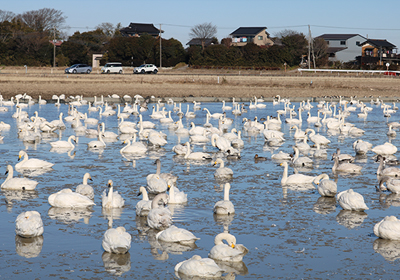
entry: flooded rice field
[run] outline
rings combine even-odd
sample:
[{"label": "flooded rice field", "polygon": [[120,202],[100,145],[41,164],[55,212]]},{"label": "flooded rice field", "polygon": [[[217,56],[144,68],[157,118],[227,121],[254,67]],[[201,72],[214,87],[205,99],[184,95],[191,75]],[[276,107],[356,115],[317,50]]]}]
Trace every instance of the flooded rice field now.
[{"label": "flooded rice field", "polygon": [[[354,136],[327,129],[325,124],[318,128],[307,122],[307,110],[303,112],[302,131],[311,128],[330,139],[326,158],[313,158],[313,168],[300,168],[299,173],[314,176],[324,173],[337,182],[338,192],[351,188],[362,195],[369,210],[359,212],[342,210],[334,198],[320,196],[314,187],[301,188],[280,185],[284,167],[279,165],[281,161],[271,160],[271,155],[280,152],[293,153],[295,131],[284,120],[289,114],[283,115],[281,129],[286,140],[280,143],[266,142],[262,133],[252,133],[244,129],[243,119],[265,118],[284,108],[284,103],[275,104],[265,102],[266,108],[250,110],[237,117],[229,110],[225,116],[234,120],[227,128],[229,132],[234,127],[240,132],[245,145],[240,150],[241,158],[227,156],[210,144],[192,145],[193,151],[210,153],[213,161],[189,161],[171,151],[174,145],[189,141],[189,136],[179,136],[165,124],[150,118],[151,109],[142,113],[144,121],[154,121],[157,130],[166,134],[168,143],[160,149],[149,145],[147,153],[139,157],[121,155],[122,141],[129,136],[120,135],[120,139],[106,142],[106,148],[98,150],[88,149],[88,143],[97,139],[75,131],[65,120],[66,129],[42,136],[41,140],[35,143],[24,142],[18,135],[16,119],[11,116],[16,112],[15,106],[0,114],[0,120],[11,125],[11,129],[0,131],[4,138],[0,145],[1,163],[1,183],[6,179],[6,165],[17,165],[19,150],[25,150],[29,156],[54,163],[53,168],[46,172],[19,173],[14,170],[14,176],[25,176],[39,183],[34,191],[1,190],[0,215],[1,264],[0,279],[43,279],[53,277],[66,279],[113,278],[144,279],[177,279],[174,269],[175,265],[196,255],[206,258],[214,244],[216,234],[227,231],[236,237],[237,243],[246,246],[249,251],[241,263],[219,263],[225,271],[222,277],[228,279],[309,278],[322,279],[397,278],[399,273],[400,242],[378,239],[373,232],[374,225],[388,215],[399,216],[400,196],[389,192],[376,192],[376,172],[379,164],[375,162],[374,153],[370,151],[365,157],[356,157],[355,163],[363,167],[361,173],[348,175],[332,172],[332,155],[339,146],[342,152],[354,155],[353,142],[360,138],[376,146],[389,141],[398,147],[398,138],[388,139],[386,122],[398,121],[399,117],[394,113],[389,119],[384,117],[380,105],[367,105],[373,108],[366,118],[357,118],[358,109],[345,119],[366,132],[363,136]],[[155,160],[161,159],[161,172],[171,172],[178,177],[176,186],[187,194],[188,202],[182,205],[168,205],[175,226],[189,230],[200,239],[192,247],[156,241],[157,230],[148,228],[146,218],[136,217],[135,204],[143,198],[138,195],[140,186],[146,186],[146,176],[156,172]],[[65,188],[75,189],[87,172],[91,174],[95,206],[81,209],[52,208],[47,200],[50,195]],[[224,181],[215,180],[214,173],[218,167],[212,165],[217,157],[223,158],[226,167],[232,168],[230,198],[235,208],[235,215],[213,215],[214,204],[224,198]],[[102,247],[103,233],[110,227],[123,226],[132,237],[131,248],[127,254],[119,255],[105,252]],[[23,239],[15,234],[15,221],[20,212],[34,210],[40,212],[44,226],[43,236]],[[125,207],[118,209],[102,209],[101,195],[110,179],[125,201]],[[60,113],[68,117],[68,106],[41,105],[35,104],[23,109],[32,117],[37,110],[39,116],[51,121],[57,119]],[[195,110],[196,118],[182,118],[183,126],[190,129],[190,122],[202,127],[206,121],[206,108],[212,113],[222,112],[220,103],[201,103],[201,110]],[[117,116],[99,116],[99,112],[88,112],[88,105],[77,107],[78,111],[104,122],[107,131],[119,133]],[[67,140],[70,135],[77,135],[77,144],[73,150],[51,149],[50,141]],[[317,104],[312,103],[311,115],[316,116]],[[138,122],[140,117],[132,115],[126,121]],[[211,118],[209,123],[218,128],[218,120]],[[254,161],[255,154],[268,159]],[[165,104],[166,111],[173,110],[173,105]],[[174,122],[179,119],[175,112],[171,113]],[[289,175],[294,173],[293,166],[289,165]],[[181,104],[185,114],[187,104]],[[190,102],[190,112],[194,108]]]}]

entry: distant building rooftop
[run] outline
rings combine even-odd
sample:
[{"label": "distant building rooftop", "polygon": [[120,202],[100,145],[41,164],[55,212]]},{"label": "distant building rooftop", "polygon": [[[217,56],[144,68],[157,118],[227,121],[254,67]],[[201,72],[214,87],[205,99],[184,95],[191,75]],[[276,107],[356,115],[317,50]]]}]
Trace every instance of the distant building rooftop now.
[{"label": "distant building rooftop", "polygon": [[[268,28],[265,27],[240,27],[229,35],[233,36],[238,37],[244,36],[255,35],[264,30]],[[267,31],[266,33],[268,34]]]},{"label": "distant building rooftop", "polygon": [[[131,24],[127,27],[120,29],[121,34],[124,36],[140,36],[143,34],[148,34],[152,36],[158,36],[160,32],[160,30],[156,28],[153,24],[135,23],[129,23]],[[161,33],[165,32],[161,30]]]}]

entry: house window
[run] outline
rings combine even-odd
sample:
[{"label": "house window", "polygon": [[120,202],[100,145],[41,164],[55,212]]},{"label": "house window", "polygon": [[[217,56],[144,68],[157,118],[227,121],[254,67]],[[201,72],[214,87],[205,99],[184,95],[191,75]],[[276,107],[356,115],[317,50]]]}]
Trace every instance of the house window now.
[{"label": "house window", "polygon": [[360,41],[356,41],[356,45],[359,46],[360,45]]},{"label": "house window", "polygon": [[340,41],[340,45],[346,45],[346,41]]},{"label": "house window", "polygon": [[258,36],[258,40],[263,40],[263,36]]}]

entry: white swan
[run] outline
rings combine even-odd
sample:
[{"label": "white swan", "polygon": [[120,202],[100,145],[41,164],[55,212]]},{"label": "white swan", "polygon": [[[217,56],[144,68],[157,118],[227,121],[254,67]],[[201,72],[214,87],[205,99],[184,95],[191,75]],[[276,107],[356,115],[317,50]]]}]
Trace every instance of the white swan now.
[{"label": "white swan", "polygon": [[230,187],[231,187],[229,183],[225,183],[224,188],[224,200],[216,202],[214,206],[213,211],[215,214],[222,215],[227,215],[234,214],[235,212],[233,203],[229,200],[229,193]]},{"label": "white swan", "polygon": [[168,143],[160,133],[155,131],[153,131],[148,134],[148,142],[150,143],[154,146],[164,146]]},{"label": "white swan", "polygon": [[382,155],[378,155],[376,161],[379,161],[379,164],[376,175],[377,174],[379,176],[385,176],[400,177],[400,168],[394,167],[392,167],[384,168],[384,159],[385,159]]},{"label": "white swan", "polygon": [[78,185],[76,188],[75,192],[85,196],[89,198],[90,199],[94,199],[94,188],[89,185],[88,184],[88,180],[92,181],[92,179],[89,173],[85,173],[83,177],[83,183]]},{"label": "white swan", "polygon": [[130,140],[131,139],[127,139],[121,144],[126,144],[120,151],[121,154],[127,153],[132,154],[139,154],[141,155],[146,153],[147,152],[147,148],[144,144],[140,142],[136,142],[136,135],[135,133],[132,140],[132,144]]},{"label": "white swan", "polygon": [[215,261],[209,258],[202,258],[198,255],[194,255],[189,259],[181,262],[176,265],[174,269],[177,276],[180,278],[179,274],[188,277],[193,277],[210,278],[221,277],[225,271],[216,264]]},{"label": "white swan", "polygon": [[376,224],[375,225],[373,230],[375,235],[380,238],[384,239],[395,240],[400,240],[400,221],[394,216],[386,216],[385,218]]},{"label": "white swan", "polygon": [[54,207],[67,208],[83,208],[95,205],[95,204],[92,200],[85,196],[78,193],[74,192],[70,189],[66,188],[59,191],[49,196],[48,199],[49,204]]},{"label": "white swan", "polygon": [[149,200],[148,194],[145,188],[146,187],[140,187],[139,190],[138,196],[143,195],[143,199],[138,202],[137,203],[135,209],[136,207],[136,215],[144,217],[148,215],[148,214],[151,209],[151,205],[152,201]]},{"label": "white swan", "polygon": [[[231,234],[225,232],[217,235],[214,240],[215,246],[211,249],[209,254],[209,258],[216,260],[227,262],[242,262],[243,258],[248,252],[247,248],[241,244],[236,244],[236,237]],[[226,240],[228,244],[223,243],[223,240]]]},{"label": "white swan", "polygon": [[272,154],[271,157],[271,159],[278,160],[291,160],[291,158],[290,154],[286,153],[282,152],[284,151],[280,151],[276,154]]},{"label": "white swan", "polygon": [[364,141],[360,139],[358,140],[357,140],[353,143],[353,147],[357,155],[364,155],[372,148],[372,144],[368,142]]},{"label": "white swan", "polygon": [[147,222],[150,228],[159,229],[164,228],[168,228],[172,223],[172,215],[169,209],[162,207],[161,208],[158,204],[162,199],[165,204],[168,200],[168,195],[164,193],[156,195],[153,199],[152,204],[152,208],[149,213],[147,217]]},{"label": "white swan", "polygon": [[322,174],[314,178],[314,180],[313,183],[317,185],[317,189],[318,193],[322,196],[333,197],[336,195],[337,191],[337,185],[334,181],[330,180],[329,181],[329,176],[326,174]]},{"label": "white swan", "polygon": [[128,252],[131,247],[131,234],[127,233],[125,228],[123,227],[119,227],[115,228],[112,228],[107,230],[104,234],[102,242],[102,246],[105,251],[111,253],[120,254],[124,254]]},{"label": "white swan", "polygon": [[185,155],[184,158],[188,160],[211,160],[211,155],[207,153],[201,152],[193,152],[192,154],[190,147],[190,143],[188,142],[186,142],[187,150]]},{"label": "white swan", "polygon": [[180,191],[177,187],[173,186],[173,184],[171,180],[169,181],[168,182],[168,187],[169,191],[168,204],[178,204],[187,203],[187,194],[186,194],[182,191]]},{"label": "white swan", "polygon": [[110,131],[105,131],[105,126],[104,122],[101,123],[102,129],[102,136],[106,139],[116,139],[118,138],[118,134],[115,133]]},{"label": "white swan", "polygon": [[244,142],[241,138],[241,131],[238,131],[238,135],[236,139],[233,139],[231,143],[232,147],[237,148],[243,148],[244,146]]},{"label": "white swan", "polygon": [[233,176],[233,172],[231,169],[224,166],[224,162],[221,158],[217,158],[214,163],[213,165],[216,166],[214,165],[220,164],[220,167],[215,171],[214,176],[215,177],[218,179],[228,179],[232,177]]},{"label": "white swan", "polygon": [[201,238],[197,238],[194,234],[189,231],[185,229],[179,228],[173,225],[170,226],[170,227],[164,230],[159,232],[156,234],[156,238],[158,241],[179,243],[183,245],[190,245],[196,243],[194,242],[198,240]]},{"label": "white swan", "polygon": [[298,128],[295,124],[294,126],[291,127],[291,129],[295,129],[296,130],[294,136],[295,139],[302,139],[306,137],[306,133]]},{"label": "white swan", "polygon": [[339,164],[339,159],[335,152],[332,157],[333,161],[334,159],[334,164],[332,168],[333,173],[337,172],[350,173],[360,173],[362,168],[362,166],[359,166],[355,164],[346,162]]},{"label": "white swan", "polygon": [[281,185],[295,185],[310,184],[314,181],[315,177],[313,176],[309,176],[301,174],[296,174],[290,175],[288,178],[288,164],[285,160],[285,162],[282,162],[280,165],[284,167],[284,170],[283,175],[281,181]]},{"label": "white swan", "polygon": [[362,195],[356,192],[355,193],[352,189],[348,189],[350,190],[343,191],[337,194],[336,198],[340,206],[345,210],[358,211],[362,211],[370,209],[365,205],[364,199]]},{"label": "white swan", "polygon": [[[398,194],[400,194],[400,180],[391,178],[388,176],[384,176],[379,178],[379,190],[382,191],[388,190],[393,193]],[[386,187],[382,184],[386,183],[387,187]]]},{"label": "white swan", "polygon": [[40,236],[43,234],[44,230],[43,224],[40,213],[36,211],[27,211],[19,214],[16,219],[15,224],[16,224],[16,228],[15,230],[17,235],[18,235],[25,238],[30,238]]},{"label": "white swan", "polygon": [[295,153],[293,158],[292,161],[294,166],[301,167],[312,167],[313,163],[313,162],[310,158],[306,157],[299,157],[299,150],[295,147],[294,146],[292,147]]},{"label": "white swan", "polygon": [[317,143],[319,143],[321,145],[327,145],[332,142],[329,140],[324,136],[319,134],[315,134],[315,131],[312,129],[306,129],[305,133],[311,132],[308,137],[309,137],[310,140],[316,144]]},{"label": "white swan", "polygon": [[106,146],[106,144],[103,139],[102,133],[99,133],[98,138],[98,140],[90,141],[88,144],[88,148],[91,149],[104,149]]},{"label": "white swan", "polygon": [[124,202],[125,202],[121,195],[116,190],[114,193],[113,188],[113,181],[111,180],[109,180],[107,185],[108,185],[109,190],[108,191],[108,196],[107,194],[107,190],[104,190],[102,196],[102,207],[105,208],[120,208],[124,207]]},{"label": "white swan", "polygon": [[23,160],[15,165],[15,168],[16,170],[21,169],[48,169],[55,165],[54,164],[43,160],[37,159],[29,159],[27,154],[25,151],[21,150],[19,153],[19,157],[18,160],[20,160],[23,156]]},{"label": "white swan", "polygon": [[386,143],[382,145],[378,145],[370,150],[376,154],[385,155],[389,155],[393,154],[397,152],[397,147],[390,143],[386,142]]},{"label": "white swan", "polygon": [[73,140],[76,144],[76,137],[74,135],[70,135],[72,136],[69,136],[68,141],[61,141],[51,142],[50,144],[52,147],[53,148],[73,149],[75,148],[75,146],[72,142]]},{"label": "white swan", "polygon": [[1,189],[20,190],[34,190],[38,184],[38,182],[36,181],[25,178],[13,178],[13,168],[11,165],[7,165],[7,169],[5,174],[9,173],[6,179],[1,185]]},{"label": "white swan", "polygon": [[211,138],[211,143],[213,147],[217,147],[220,150],[224,152],[229,149],[232,148],[230,142],[230,141],[223,137],[216,134],[213,134]]}]

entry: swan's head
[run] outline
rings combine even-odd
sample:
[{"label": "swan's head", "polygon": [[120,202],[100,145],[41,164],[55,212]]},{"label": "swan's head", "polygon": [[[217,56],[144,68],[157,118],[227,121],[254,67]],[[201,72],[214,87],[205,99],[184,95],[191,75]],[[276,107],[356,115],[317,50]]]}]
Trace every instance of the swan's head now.
[{"label": "swan's head", "polygon": [[113,181],[110,179],[107,184],[107,185],[109,188],[113,187]]}]

